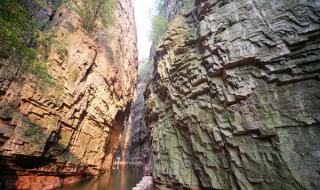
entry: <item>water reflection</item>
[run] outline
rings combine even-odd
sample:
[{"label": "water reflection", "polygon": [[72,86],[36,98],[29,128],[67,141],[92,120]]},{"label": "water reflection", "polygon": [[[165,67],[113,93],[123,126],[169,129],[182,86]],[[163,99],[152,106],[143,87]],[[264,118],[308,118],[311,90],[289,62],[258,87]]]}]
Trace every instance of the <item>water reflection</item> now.
[{"label": "water reflection", "polygon": [[131,190],[140,181],[143,176],[143,168],[140,166],[136,166],[120,165],[118,169],[112,170],[109,174],[105,174],[96,179],[90,180],[81,181],[81,182],[71,185],[66,185],[62,187],[58,188],[58,190]]}]

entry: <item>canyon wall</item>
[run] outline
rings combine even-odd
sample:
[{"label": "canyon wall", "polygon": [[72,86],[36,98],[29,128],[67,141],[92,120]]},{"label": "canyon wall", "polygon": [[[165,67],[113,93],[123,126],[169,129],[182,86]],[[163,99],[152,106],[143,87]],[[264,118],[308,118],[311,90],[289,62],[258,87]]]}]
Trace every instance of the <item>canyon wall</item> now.
[{"label": "canyon wall", "polygon": [[49,8],[40,8],[30,1],[26,1],[26,6],[32,13],[34,18],[38,20],[39,27],[51,28],[60,46],[51,45],[48,55],[48,71],[57,84],[52,86],[39,81],[32,75],[21,74],[20,68],[8,59],[1,59],[0,72],[0,189],[50,189],[66,183],[71,183],[79,179],[100,174],[110,167],[113,155],[123,128],[123,124],[129,114],[132,99],[137,79],[137,63],[136,32],[132,0],[118,0],[116,7],[116,20],[110,27],[106,28],[99,23],[94,31],[88,33],[82,29],[79,15],[67,5],[62,5],[56,12]]},{"label": "canyon wall", "polygon": [[145,123],[144,118],[144,97],[145,85],[146,85],[145,81],[140,79],[136,89],[131,107],[131,113],[130,111],[129,121],[126,126],[123,135],[122,146],[123,144],[123,150],[122,161],[131,162],[140,162],[144,160],[144,156],[147,156],[150,150],[149,149],[148,138],[149,140],[148,134],[148,130]]},{"label": "canyon wall", "polygon": [[145,93],[146,101],[146,123],[151,132],[150,136],[153,176],[158,186],[180,189],[198,188],[205,189],[320,189],[320,183],[320,74],[320,2],[315,0],[196,0],[172,1],[168,0],[166,5],[169,22],[166,32],[156,48],[153,75]]}]

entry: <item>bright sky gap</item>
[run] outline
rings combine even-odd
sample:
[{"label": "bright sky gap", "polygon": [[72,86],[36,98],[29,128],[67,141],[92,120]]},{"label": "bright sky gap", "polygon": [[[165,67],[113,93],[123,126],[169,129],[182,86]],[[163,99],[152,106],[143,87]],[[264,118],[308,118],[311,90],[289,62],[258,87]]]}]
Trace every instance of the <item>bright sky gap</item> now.
[{"label": "bright sky gap", "polygon": [[156,2],[156,0],[133,0],[135,15],[136,24],[137,30],[138,43],[139,61],[141,61],[148,58],[152,42],[149,38],[149,34],[151,29],[151,17],[152,7],[153,9]]}]

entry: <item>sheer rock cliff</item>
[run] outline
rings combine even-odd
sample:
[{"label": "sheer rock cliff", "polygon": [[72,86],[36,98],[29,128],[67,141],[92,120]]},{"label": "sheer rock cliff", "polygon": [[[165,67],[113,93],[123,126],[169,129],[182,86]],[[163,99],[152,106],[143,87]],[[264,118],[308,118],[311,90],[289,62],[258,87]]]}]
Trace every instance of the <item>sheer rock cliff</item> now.
[{"label": "sheer rock cliff", "polygon": [[166,5],[169,22],[166,32],[156,48],[153,75],[145,93],[146,101],[146,122],[150,132],[151,154],[154,180],[161,186],[179,189],[280,189],[320,189],[320,95],[320,13],[320,3],[315,0],[215,0],[175,1],[167,0]]},{"label": "sheer rock cliff", "polygon": [[136,32],[132,0],[117,0],[116,21],[106,29],[100,26],[94,31],[89,33],[82,30],[79,16],[71,9],[64,5],[55,12],[51,10],[37,7],[31,1],[27,1],[26,5],[40,25],[52,28],[58,39],[64,47],[51,46],[48,55],[48,71],[58,84],[52,87],[37,81],[32,75],[21,74],[20,68],[8,60],[1,60],[0,71],[0,189],[51,189],[66,183],[71,183],[79,179],[100,174],[110,167],[113,155],[123,128],[123,124],[129,113],[137,78],[137,63]]}]

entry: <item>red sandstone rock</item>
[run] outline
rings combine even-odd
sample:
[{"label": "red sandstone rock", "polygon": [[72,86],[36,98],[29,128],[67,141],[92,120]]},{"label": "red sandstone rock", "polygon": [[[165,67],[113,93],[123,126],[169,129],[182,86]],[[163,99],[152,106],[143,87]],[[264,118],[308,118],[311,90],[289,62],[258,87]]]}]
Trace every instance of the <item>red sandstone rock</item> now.
[{"label": "red sandstone rock", "polygon": [[[82,29],[79,16],[74,12],[63,5],[53,17],[49,24],[56,36],[56,40],[63,46],[62,50],[53,44],[48,55],[48,70],[59,86],[50,86],[46,84],[37,82],[37,78],[27,75],[25,80],[11,80],[12,76],[19,77],[16,66],[5,60],[0,60],[2,64],[0,68],[1,77],[0,84],[1,89],[0,104],[0,183],[4,182],[9,189],[15,188],[22,189],[52,189],[64,183],[72,183],[80,179],[80,176],[92,176],[97,175],[109,168],[114,150],[117,146],[120,133],[123,128],[123,123],[127,116],[136,84],[137,72],[137,60],[136,33],[131,0],[118,0],[116,13],[117,21],[106,30],[98,23],[96,30],[89,34]],[[72,31],[67,27],[71,25],[76,30]]]}]

